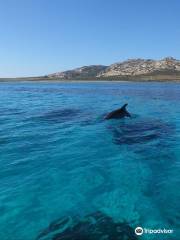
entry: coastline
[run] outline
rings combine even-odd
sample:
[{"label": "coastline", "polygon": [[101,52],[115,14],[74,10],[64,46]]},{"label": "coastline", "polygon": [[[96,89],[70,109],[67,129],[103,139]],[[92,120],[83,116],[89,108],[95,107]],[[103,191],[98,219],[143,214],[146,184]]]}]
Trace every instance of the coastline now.
[{"label": "coastline", "polygon": [[5,78],[1,79],[0,77],[0,83],[4,83],[8,82],[13,83],[23,83],[21,82],[30,83],[37,83],[41,82],[46,83],[128,83],[150,83],[180,83],[180,79],[159,79],[154,80],[150,79],[127,79],[121,80],[117,79],[109,80],[101,79],[103,80],[97,79],[86,80],[82,79],[71,79],[66,80],[58,79],[47,79],[41,78],[37,79],[31,78]]},{"label": "coastline", "polygon": [[72,82],[79,83],[77,82],[88,83],[95,82],[102,83],[111,82],[109,83],[116,82],[120,82],[118,83],[127,82],[161,82],[159,83],[166,82],[170,83],[173,82],[180,83],[180,74],[158,73],[154,74],[142,75],[121,75],[105,77],[79,77],[64,78],[56,77],[38,76],[26,77],[4,78],[0,78],[0,83],[5,82],[53,82],[57,82],[68,83]]}]

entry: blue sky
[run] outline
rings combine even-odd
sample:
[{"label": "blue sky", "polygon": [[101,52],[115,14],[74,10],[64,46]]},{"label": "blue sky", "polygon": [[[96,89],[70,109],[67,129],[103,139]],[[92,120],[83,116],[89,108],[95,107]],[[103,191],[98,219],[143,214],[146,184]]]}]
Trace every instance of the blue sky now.
[{"label": "blue sky", "polygon": [[180,59],[180,0],[82,0],[0,0],[0,77],[34,76],[46,74],[78,67],[83,65],[98,64],[108,65],[129,58],[152,58],[159,59],[167,56],[171,56]]}]

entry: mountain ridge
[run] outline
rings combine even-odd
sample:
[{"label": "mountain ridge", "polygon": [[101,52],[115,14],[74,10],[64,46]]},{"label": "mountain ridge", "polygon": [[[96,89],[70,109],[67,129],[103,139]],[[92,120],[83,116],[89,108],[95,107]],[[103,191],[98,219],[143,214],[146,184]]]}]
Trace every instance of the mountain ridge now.
[{"label": "mountain ridge", "polygon": [[170,79],[174,78],[180,81],[180,61],[172,57],[167,57],[160,60],[148,59],[134,58],[136,59],[130,59],[112,64],[108,66],[102,65],[95,65],[85,66],[66,71],[58,72],[52,74],[46,75],[46,78],[52,79],[56,78],[62,80],[80,80],[93,79],[98,80],[104,79],[120,80],[122,79],[127,80],[134,79],[138,78],[148,80],[156,80],[156,78],[160,80]]}]

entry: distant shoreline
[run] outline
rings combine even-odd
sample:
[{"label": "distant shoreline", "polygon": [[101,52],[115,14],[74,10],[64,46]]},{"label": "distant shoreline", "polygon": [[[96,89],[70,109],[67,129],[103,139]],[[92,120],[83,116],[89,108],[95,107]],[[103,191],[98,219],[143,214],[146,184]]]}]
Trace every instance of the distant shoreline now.
[{"label": "distant shoreline", "polygon": [[165,82],[170,83],[180,83],[180,79],[140,79],[137,78],[133,79],[115,79],[111,80],[105,79],[99,80],[101,79],[69,79],[67,80],[55,78],[51,79],[53,78],[46,79],[48,78],[33,78],[29,77],[31,78],[26,77],[28,78],[0,78],[0,83],[10,82],[13,83],[20,83],[24,82],[35,83],[42,82],[53,83],[58,82],[65,83],[72,83],[70,82],[79,83],[95,83],[93,82],[102,83],[113,83],[111,82],[119,83],[132,82],[130,83],[144,82],[142,83],[156,82],[161,83]]}]

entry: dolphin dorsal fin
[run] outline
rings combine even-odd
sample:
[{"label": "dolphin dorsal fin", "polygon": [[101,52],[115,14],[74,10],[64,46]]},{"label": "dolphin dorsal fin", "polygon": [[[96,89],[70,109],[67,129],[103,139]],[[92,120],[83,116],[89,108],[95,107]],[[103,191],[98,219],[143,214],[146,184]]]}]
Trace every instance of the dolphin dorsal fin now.
[{"label": "dolphin dorsal fin", "polygon": [[124,110],[124,114],[125,113],[127,117],[131,117],[131,115],[127,110],[126,108],[128,104],[127,103],[123,105],[121,109],[123,112]]},{"label": "dolphin dorsal fin", "polygon": [[125,104],[121,107],[122,110],[126,110],[126,108],[128,104],[127,103]]}]

